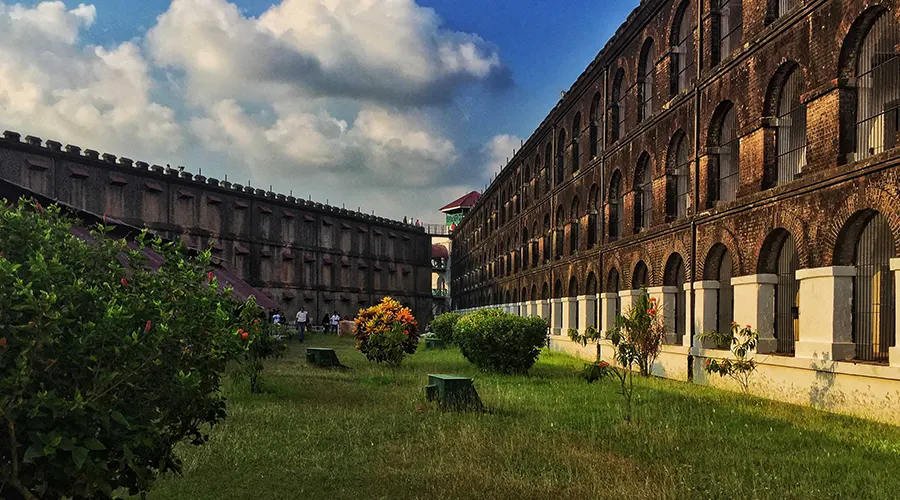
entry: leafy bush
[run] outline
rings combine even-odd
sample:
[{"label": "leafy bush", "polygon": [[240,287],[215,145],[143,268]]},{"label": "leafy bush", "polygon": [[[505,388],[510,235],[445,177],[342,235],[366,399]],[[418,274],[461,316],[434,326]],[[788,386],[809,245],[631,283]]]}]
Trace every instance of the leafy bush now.
[{"label": "leafy bush", "polygon": [[378,363],[386,363],[393,369],[399,366],[406,354],[411,354],[415,352],[418,346],[419,339],[418,324],[409,308],[404,307],[398,302],[389,297],[385,297],[381,303],[360,311],[355,321],[355,329],[356,347],[361,352],[371,361]]},{"label": "leafy bush", "polygon": [[462,316],[461,314],[454,312],[448,312],[437,316],[431,321],[431,329],[436,335],[436,337],[447,342],[453,342],[453,328]]},{"label": "leafy bush", "polygon": [[[107,496],[121,487],[133,494],[148,491],[157,474],[182,468],[172,448],[185,439],[196,445],[205,442],[210,426],[225,418],[225,401],[219,390],[225,366],[243,352],[246,340],[235,334],[233,315],[236,306],[218,291],[207,252],[194,259],[187,259],[180,245],[140,235],[131,249],[124,240],[111,239],[108,228],[94,228],[90,243],[75,237],[71,232],[73,223],[55,208],[23,201],[14,206],[0,205],[0,434],[0,488],[17,490],[24,498],[93,498]],[[148,246],[163,258],[157,271],[151,270],[143,251]]]},{"label": "leafy bush", "polygon": [[522,317],[495,310],[481,310],[462,317],[455,325],[453,337],[465,358],[483,370],[505,373],[523,373],[528,371],[535,363],[540,353],[540,348],[546,343],[548,332],[548,325],[545,320],[535,317]]},{"label": "leafy bush", "polygon": [[281,339],[289,336],[290,328],[283,325],[265,322],[261,323],[259,317],[260,309],[256,304],[255,297],[251,296],[242,308],[237,333],[246,343],[246,351],[241,358],[241,364],[237,374],[248,378],[250,383],[250,392],[255,393],[261,392],[260,376],[263,370],[263,360],[282,358],[287,348]]},{"label": "leafy bush", "polygon": [[736,322],[732,322],[732,328],[728,333],[710,332],[700,334],[699,338],[703,340],[710,339],[720,346],[725,345],[730,346],[734,359],[725,358],[719,359],[710,358],[705,361],[704,370],[709,374],[717,374],[722,377],[730,377],[738,383],[745,394],[749,393],[750,378],[756,370],[757,366],[754,360],[748,358],[759,342],[759,332],[748,325],[742,328]]},{"label": "leafy bush", "polygon": [[631,350],[635,352],[618,352],[636,364],[642,376],[649,376],[654,362],[660,353],[665,335],[665,327],[659,312],[656,299],[648,297],[647,289],[643,289],[629,309],[624,314],[617,317],[614,329],[607,333],[607,338],[611,340],[618,350]]}]

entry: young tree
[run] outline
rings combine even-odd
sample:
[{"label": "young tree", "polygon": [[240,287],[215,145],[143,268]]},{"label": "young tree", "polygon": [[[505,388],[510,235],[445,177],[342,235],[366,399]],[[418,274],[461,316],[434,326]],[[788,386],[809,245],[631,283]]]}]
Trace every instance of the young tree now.
[{"label": "young tree", "polygon": [[742,328],[736,322],[732,322],[731,330],[725,333],[713,332],[703,333],[698,336],[702,340],[710,339],[718,345],[729,345],[734,359],[726,358],[717,359],[713,358],[706,359],[704,370],[709,374],[715,373],[722,377],[726,376],[736,381],[745,395],[749,393],[750,378],[757,369],[757,365],[753,359],[748,359],[748,355],[752,353],[759,341],[759,332],[748,325]]}]

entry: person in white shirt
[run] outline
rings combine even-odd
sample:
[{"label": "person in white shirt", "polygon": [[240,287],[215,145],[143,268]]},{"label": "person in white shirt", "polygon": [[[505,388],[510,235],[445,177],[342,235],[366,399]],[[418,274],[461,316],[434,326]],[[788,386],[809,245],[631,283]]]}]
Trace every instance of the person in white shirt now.
[{"label": "person in white shirt", "polygon": [[335,310],[334,312],[330,319],[330,325],[332,330],[336,333],[338,332],[338,325],[341,319],[341,318]]},{"label": "person in white shirt", "polygon": [[308,317],[308,313],[302,305],[296,316],[296,321],[298,330],[298,334],[299,342],[303,344],[305,331],[307,325]]},{"label": "person in white shirt", "polygon": [[272,318],[272,322],[275,324],[280,324],[281,320],[281,315],[280,315],[277,310],[273,315]]}]

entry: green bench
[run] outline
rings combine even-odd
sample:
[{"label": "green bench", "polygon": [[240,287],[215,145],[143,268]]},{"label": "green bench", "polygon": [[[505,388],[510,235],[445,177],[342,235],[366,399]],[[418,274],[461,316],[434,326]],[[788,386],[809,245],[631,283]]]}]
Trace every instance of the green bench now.
[{"label": "green bench", "polygon": [[481,410],[483,406],[470,378],[439,374],[429,374],[426,389],[426,400],[431,401],[437,401],[440,409],[459,410]]},{"label": "green bench", "polygon": [[344,367],[339,361],[334,350],[330,348],[315,348],[311,347],[306,349],[306,359],[309,364],[320,367]]},{"label": "green bench", "polygon": [[426,349],[438,349],[442,350],[448,348],[445,340],[437,338],[426,338],[425,343]]}]

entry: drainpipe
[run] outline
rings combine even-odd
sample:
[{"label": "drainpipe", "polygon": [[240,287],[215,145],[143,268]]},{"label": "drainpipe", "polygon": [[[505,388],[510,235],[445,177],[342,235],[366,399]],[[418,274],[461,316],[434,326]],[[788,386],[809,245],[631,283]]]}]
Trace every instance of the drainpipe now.
[{"label": "drainpipe", "polygon": [[696,217],[699,212],[700,168],[700,93],[699,84],[702,74],[704,38],[702,8],[702,4],[697,4],[696,19],[697,43],[695,47],[696,57],[696,76],[694,87],[694,161],[695,168],[693,201],[694,213],[690,224],[691,232],[691,266],[690,281],[691,285],[689,290],[691,301],[689,338],[688,369],[688,380],[693,382],[693,355],[694,339],[696,332],[696,296],[695,289],[697,262],[696,254],[697,250],[697,232]]}]

